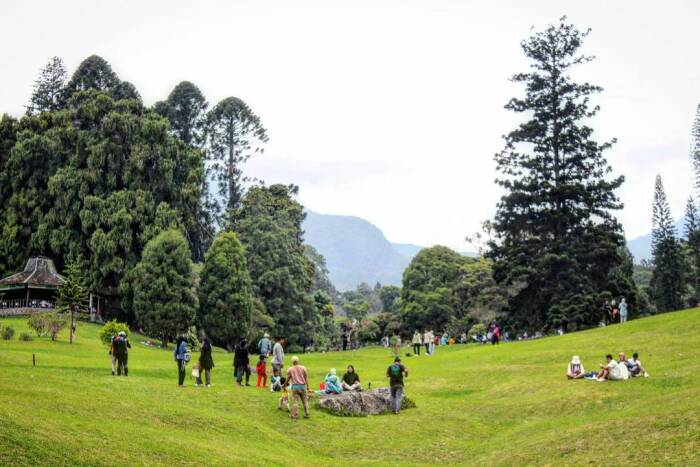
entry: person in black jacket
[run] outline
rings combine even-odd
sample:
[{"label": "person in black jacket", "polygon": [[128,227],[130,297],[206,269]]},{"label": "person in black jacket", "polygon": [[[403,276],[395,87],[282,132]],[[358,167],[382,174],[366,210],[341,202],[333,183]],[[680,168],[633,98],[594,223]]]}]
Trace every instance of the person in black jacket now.
[{"label": "person in black jacket", "polygon": [[211,343],[207,337],[203,337],[201,345],[200,355],[199,358],[200,374],[196,381],[197,386],[202,385],[202,372],[205,375],[206,387],[211,387],[211,370],[214,366],[212,355],[212,347]]},{"label": "person in black jacket", "polygon": [[128,376],[128,349],[132,347],[129,342],[125,332],[122,330],[114,341],[114,354],[116,358],[117,362],[117,375],[121,375],[123,370],[124,376]]},{"label": "person in black jacket", "polygon": [[235,369],[236,381],[239,386],[242,386],[243,375],[245,374],[245,385],[250,387],[249,381],[251,373],[249,366],[249,353],[246,339],[242,339],[236,347],[234,353],[234,360],[233,365]]}]

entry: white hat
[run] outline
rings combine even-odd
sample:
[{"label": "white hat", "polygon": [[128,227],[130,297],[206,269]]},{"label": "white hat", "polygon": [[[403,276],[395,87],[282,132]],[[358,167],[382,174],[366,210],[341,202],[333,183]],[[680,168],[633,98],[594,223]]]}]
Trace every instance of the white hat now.
[{"label": "white hat", "polygon": [[580,364],[581,362],[579,356],[573,356],[571,363],[574,364]]},{"label": "white hat", "polygon": [[120,331],[118,334],[120,336],[126,336],[126,333],[124,331]]},{"label": "white hat", "polygon": [[299,357],[295,356],[293,356],[291,360],[293,364],[298,363],[299,363]]},{"label": "white hat", "polygon": [[266,332],[265,334],[264,332],[264,337],[267,338],[269,338],[269,334]]}]

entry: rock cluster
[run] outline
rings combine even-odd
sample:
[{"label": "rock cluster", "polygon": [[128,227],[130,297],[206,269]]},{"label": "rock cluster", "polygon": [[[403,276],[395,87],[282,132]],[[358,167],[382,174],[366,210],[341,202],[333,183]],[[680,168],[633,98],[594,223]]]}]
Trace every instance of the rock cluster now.
[{"label": "rock cluster", "polygon": [[[318,408],[325,410],[334,415],[347,416],[357,416],[376,415],[389,412],[391,411],[391,400],[389,388],[379,388],[368,391],[357,392],[355,391],[347,391],[340,394],[324,394],[316,397],[316,403]],[[402,409],[415,407],[415,404],[408,398],[404,396],[402,404]]]}]

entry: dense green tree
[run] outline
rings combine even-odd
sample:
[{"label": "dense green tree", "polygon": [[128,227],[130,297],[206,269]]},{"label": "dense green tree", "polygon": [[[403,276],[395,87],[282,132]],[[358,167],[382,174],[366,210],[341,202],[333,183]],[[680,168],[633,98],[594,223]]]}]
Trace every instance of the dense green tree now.
[{"label": "dense green tree", "polygon": [[154,107],[158,113],[170,120],[172,130],[179,139],[187,144],[199,147],[203,145],[205,136],[206,114],[208,103],[199,88],[189,81],[183,81],[176,85],[165,101],[157,103]]},{"label": "dense green tree", "polygon": [[305,244],[304,247],[304,252],[306,257],[314,267],[314,280],[312,288],[312,292],[323,291],[333,302],[338,298],[338,293],[331,281],[329,275],[329,271],[327,267],[325,258],[311,245]]},{"label": "dense green tree", "polygon": [[222,232],[216,238],[207,252],[203,269],[200,275],[199,292],[199,307],[198,320],[201,327],[217,344],[233,349],[236,343],[243,337],[248,337],[252,320],[252,287],[249,273],[247,269],[244,250],[236,234],[232,232]]},{"label": "dense green tree", "polygon": [[133,300],[136,322],[148,335],[159,336],[165,343],[182,333],[186,333],[194,323],[197,305],[194,277],[188,244],[179,230],[168,230],[162,232],[148,242],[143,252],[143,257],[136,267],[133,285]]},{"label": "dense green tree", "polygon": [[382,305],[382,311],[389,313],[397,313],[399,310],[399,300],[401,293],[401,288],[396,286],[390,285],[382,286],[379,294]]},{"label": "dense green tree", "polygon": [[696,306],[700,301],[700,220],[695,202],[691,196],[688,200],[686,207],[685,218],[685,235],[686,241],[684,246],[687,265],[686,272],[688,290],[686,298],[687,305],[692,306]]},{"label": "dense green tree", "polygon": [[675,227],[661,177],[657,175],[655,183],[655,189],[653,206],[652,254],[654,267],[650,286],[658,312],[673,311],[683,308],[684,282],[684,267],[680,243],[677,238]]},{"label": "dense green tree", "polygon": [[602,90],[597,86],[573,81],[569,74],[572,69],[592,60],[579,52],[587,32],[581,32],[563,18],[558,25],[552,25],[522,42],[522,49],[531,62],[531,71],[513,75],[512,82],[525,84],[525,97],[512,99],[505,108],[519,114],[526,114],[528,119],[505,137],[505,148],[495,158],[501,176],[496,182],[507,191],[499,202],[493,226],[494,238],[490,243],[490,256],[494,261],[494,276],[497,282],[508,287],[523,284],[509,299],[507,311],[509,320],[516,328],[533,330],[592,326],[598,324],[600,303],[603,294],[617,288],[617,276],[609,274],[623,262],[619,249],[624,243],[621,227],[611,212],[622,207],[614,191],[623,183],[623,177],[614,177],[603,153],[613,142],[599,143],[592,139],[593,129],[585,124],[599,111],[590,105],[590,97]]},{"label": "dense green tree", "polygon": [[[162,229],[175,225],[182,226],[189,239],[196,227],[204,169],[202,152],[185,145],[170,135],[168,122],[135,100],[116,101],[103,92],[89,90],[76,93],[69,99],[67,108],[25,117],[17,124],[5,119],[0,124],[0,155],[2,159],[0,193],[3,198],[3,215],[0,219],[0,263],[8,270],[18,269],[31,254],[51,255],[61,269],[64,259],[82,257],[88,287],[105,298],[108,315],[122,308],[126,314],[117,316],[122,320],[130,319],[128,286],[121,281],[139,260],[145,244]],[[126,297],[125,307],[119,302]]]},{"label": "dense green tree", "polygon": [[696,112],[691,131],[691,138],[690,157],[695,173],[695,178],[694,180],[696,189],[700,189],[700,104],[696,107]]},{"label": "dense green tree", "polygon": [[238,216],[244,191],[243,187],[242,164],[255,154],[263,152],[265,144],[269,139],[260,119],[244,101],[234,97],[229,97],[219,102],[207,115],[207,129],[208,153],[213,162],[212,167],[219,184],[219,193],[224,199],[225,214],[222,224],[236,228]]},{"label": "dense green tree", "polygon": [[64,64],[61,58],[54,56],[41,71],[39,77],[35,80],[33,91],[27,109],[27,114],[34,114],[42,112],[58,110],[61,106],[63,101],[63,88],[68,75]]},{"label": "dense green tree", "polygon": [[475,260],[467,259],[462,267],[462,276],[454,291],[459,302],[458,311],[458,317],[462,321],[459,328],[468,329],[473,322],[480,322],[487,325],[501,315],[507,306],[508,298],[508,291],[504,286],[497,284],[493,277],[493,265],[490,259],[480,258]]},{"label": "dense green tree", "polygon": [[420,251],[413,259],[404,272],[401,293],[401,313],[406,332],[411,333],[415,330],[421,331],[428,329],[443,331],[458,318],[459,313],[455,290],[463,276],[462,267],[467,260],[458,253],[444,246],[435,246]]},{"label": "dense green tree", "polygon": [[131,83],[126,81],[121,81],[111,89],[110,96],[115,100],[133,99],[140,101],[142,100],[140,95],[138,91],[135,86]]},{"label": "dense green tree", "polygon": [[305,347],[312,344],[320,323],[311,293],[314,277],[313,265],[305,256],[301,225],[304,217],[303,206],[293,199],[299,189],[292,185],[272,185],[268,187],[256,186],[249,189],[243,200],[238,231],[246,252],[246,258],[252,281],[254,293],[264,305],[265,311],[275,322],[274,333],[288,338],[291,343]]},{"label": "dense green tree", "polygon": [[64,97],[69,98],[77,92],[91,89],[110,93],[119,85],[120,80],[107,61],[96,55],[92,55],[84,60],[83,60],[71,77],[64,89]]}]

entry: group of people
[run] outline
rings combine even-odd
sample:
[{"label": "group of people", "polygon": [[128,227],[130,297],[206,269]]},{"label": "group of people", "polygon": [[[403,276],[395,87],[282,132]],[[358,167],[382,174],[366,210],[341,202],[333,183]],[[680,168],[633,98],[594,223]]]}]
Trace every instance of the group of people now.
[{"label": "group of people", "polygon": [[602,320],[601,325],[606,326],[615,323],[625,323],[628,319],[628,305],[625,298],[623,297],[618,305],[615,300],[609,301],[605,300],[602,307]]},{"label": "group of people", "polygon": [[639,355],[635,352],[632,358],[627,359],[625,352],[620,352],[617,361],[613,358],[611,354],[606,354],[606,363],[599,365],[601,371],[586,373],[583,364],[578,356],[573,356],[571,361],[567,367],[567,379],[584,379],[595,380],[601,382],[608,380],[626,380],[632,377],[649,377],[649,374],[644,367],[639,359]]}]

